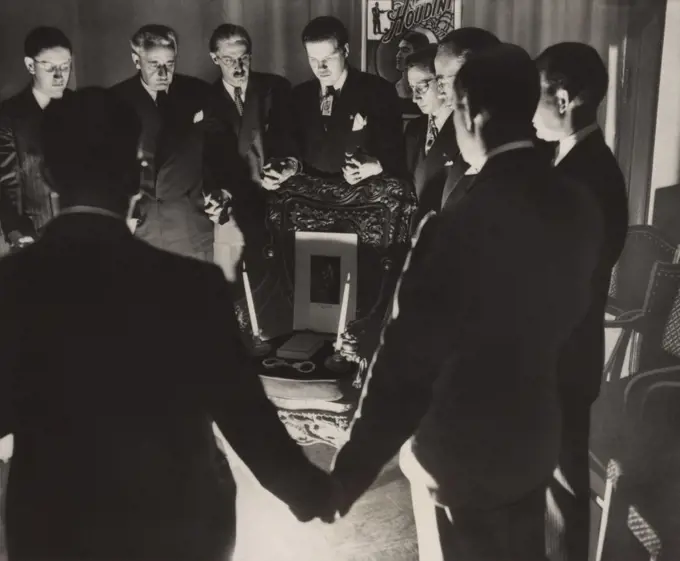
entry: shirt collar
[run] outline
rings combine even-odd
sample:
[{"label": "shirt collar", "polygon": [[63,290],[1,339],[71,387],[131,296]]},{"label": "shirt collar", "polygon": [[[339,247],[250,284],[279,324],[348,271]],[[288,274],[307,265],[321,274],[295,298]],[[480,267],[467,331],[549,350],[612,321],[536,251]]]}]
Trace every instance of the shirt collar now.
[{"label": "shirt collar", "polygon": [[[340,93],[342,88],[347,80],[348,72],[348,68],[346,67],[338,79],[335,84],[332,85],[337,93]],[[327,86],[323,86],[321,89],[321,95],[324,96],[325,92]]]},{"label": "shirt collar", "polygon": [[451,116],[453,112],[452,108],[442,105],[442,107],[433,114],[435,126],[437,127],[437,131],[440,133],[446,122]]},{"label": "shirt collar", "polygon": [[[235,87],[224,80],[222,80],[223,85],[231,97],[235,99],[236,94]],[[242,101],[245,101],[246,94],[248,82],[246,82],[243,86],[239,86],[241,89],[241,97]]]},{"label": "shirt collar", "polygon": [[51,98],[45,94],[33,88],[32,91],[34,98],[42,110],[51,102]]},{"label": "shirt collar", "polygon": [[520,140],[503,144],[493,149],[487,153],[484,163],[476,168],[470,167],[466,173],[466,175],[474,174],[478,173],[489,160],[495,156],[513,150],[528,148],[534,147],[534,143],[530,140]]},{"label": "shirt collar", "polygon": [[149,87],[140,76],[140,81],[143,87],[155,102],[157,97],[158,92],[151,89]]},{"label": "shirt collar", "polygon": [[103,208],[86,205],[77,205],[60,209],[59,216],[71,214],[94,214],[111,217],[116,219],[123,220],[124,217],[121,215]]},{"label": "shirt collar", "polygon": [[574,147],[588,136],[599,129],[599,125],[597,123],[593,123],[560,140],[558,144],[557,153],[554,163],[555,166],[559,164]]}]

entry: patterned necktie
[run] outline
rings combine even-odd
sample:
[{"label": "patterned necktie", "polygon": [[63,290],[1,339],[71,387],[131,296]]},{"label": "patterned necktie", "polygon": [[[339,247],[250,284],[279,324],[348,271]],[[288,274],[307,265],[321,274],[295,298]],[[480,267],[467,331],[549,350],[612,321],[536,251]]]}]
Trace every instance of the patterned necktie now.
[{"label": "patterned necktie", "polygon": [[236,106],[238,112],[241,117],[244,111],[244,107],[242,95],[242,87],[235,87],[234,92],[234,99]]},{"label": "patterned necktie", "polygon": [[332,85],[326,88],[325,96],[324,94],[321,104],[321,113],[323,117],[330,117],[332,113],[333,104],[333,100],[335,95],[335,89]]},{"label": "patterned necktie", "polygon": [[432,147],[436,139],[438,134],[438,130],[435,124],[434,116],[430,116],[428,121],[428,125],[426,137],[425,148],[425,154],[427,154]]}]

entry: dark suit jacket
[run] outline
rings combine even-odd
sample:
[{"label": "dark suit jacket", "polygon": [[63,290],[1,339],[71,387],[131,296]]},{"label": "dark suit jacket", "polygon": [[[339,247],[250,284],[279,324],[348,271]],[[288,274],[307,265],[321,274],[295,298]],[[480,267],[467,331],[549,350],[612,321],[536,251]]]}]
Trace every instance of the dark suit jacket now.
[{"label": "dark suit jacket", "polygon": [[[379,159],[386,174],[402,176],[406,173],[402,118],[399,108],[399,102],[394,85],[377,76],[349,68],[348,76],[339,95],[335,101],[327,130],[325,130],[320,106],[321,96],[319,81],[314,79],[296,86],[293,91],[294,134],[299,156],[303,162],[306,172],[314,174],[341,174],[346,152],[354,153],[358,148]],[[354,118],[358,113],[367,120],[366,127],[360,131],[352,131]]]},{"label": "dark suit jacket", "polygon": [[[37,102],[30,86],[17,95],[3,102],[0,106],[0,225],[6,237],[11,231],[18,231],[25,235],[34,235],[54,216],[50,196],[50,190],[41,170],[42,160],[42,150],[40,146],[40,129],[43,111]],[[70,91],[66,90],[64,95],[69,95]]]},{"label": "dark suit jacket", "polygon": [[619,165],[604,139],[600,130],[590,134],[573,148],[557,166],[556,170],[565,177],[579,182],[586,186],[596,200],[603,217],[605,226],[605,236],[593,282],[593,298],[587,315],[568,342],[560,368],[562,386],[571,395],[579,396],[591,402],[597,398],[600,389],[604,359],[604,316],[612,270],[622,252],[628,225],[628,205],[625,181]]},{"label": "dark suit jacket", "polygon": [[430,150],[426,155],[424,150],[429,118],[426,114],[408,122],[405,132],[406,158],[408,171],[413,180],[413,184],[418,201],[418,207],[413,222],[416,226],[428,212],[433,211],[438,212],[441,208],[441,202],[443,189],[449,174],[449,167],[447,163],[452,161],[459,153],[452,118],[447,119]]},{"label": "dark suit jacket", "polygon": [[91,213],[56,217],[36,244],[0,261],[0,290],[3,312],[0,321],[0,437],[14,432],[15,447],[6,499],[9,558],[28,561],[47,560],[185,561],[212,560],[233,536],[235,488],[233,478],[218,468],[212,422],[216,422],[234,450],[266,488],[297,510],[312,505],[324,474],[309,464],[300,448],[291,440],[261,386],[256,369],[240,341],[228,286],[219,267],[157,250],[132,236],[123,221]]},{"label": "dark suit jacket", "polygon": [[335,472],[350,490],[350,498],[365,490],[406,439],[415,434],[414,453],[439,486],[440,500],[449,507],[473,506],[484,508],[511,503],[546,482],[556,464],[560,438],[560,413],[555,372],[561,349],[573,327],[584,316],[590,297],[590,281],[601,236],[601,227],[595,204],[578,185],[563,184],[533,148],[504,152],[488,160],[460,204],[426,222],[405,267],[397,293],[398,316],[388,323],[371,369],[349,441],[336,458]]},{"label": "dark suit jacket", "polygon": [[155,103],[143,86],[140,77],[136,75],[112,87],[113,91],[134,108],[142,121],[141,149],[151,163],[148,180],[143,180],[147,188],[148,197],[142,199],[141,206],[143,219],[136,231],[136,235],[159,248],[190,256],[198,256],[212,249],[214,225],[204,212],[203,185],[203,123],[194,123],[195,116],[205,110],[210,96],[210,88],[208,84],[196,78],[176,74],[168,92],[168,107],[163,118]]}]

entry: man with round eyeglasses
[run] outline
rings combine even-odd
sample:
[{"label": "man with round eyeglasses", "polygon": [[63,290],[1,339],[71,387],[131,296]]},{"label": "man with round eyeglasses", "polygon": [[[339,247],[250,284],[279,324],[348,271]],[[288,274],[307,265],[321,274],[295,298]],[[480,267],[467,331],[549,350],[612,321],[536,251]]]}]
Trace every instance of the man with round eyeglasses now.
[{"label": "man with round eyeglasses", "polygon": [[66,94],[72,66],[72,44],[61,30],[51,27],[39,27],[32,30],[26,37],[24,44],[24,64],[31,77],[31,84],[18,94],[0,104],[0,224],[5,240],[12,249],[18,249],[34,241],[48,221],[58,212],[58,196],[51,191],[41,166],[42,154],[40,146],[39,131],[43,110],[54,100],[60,99]]}]

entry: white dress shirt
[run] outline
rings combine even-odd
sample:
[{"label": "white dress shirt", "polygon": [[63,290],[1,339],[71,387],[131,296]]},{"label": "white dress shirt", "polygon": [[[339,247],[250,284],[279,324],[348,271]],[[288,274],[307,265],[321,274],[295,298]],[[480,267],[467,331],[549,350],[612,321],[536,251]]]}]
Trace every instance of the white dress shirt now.
[{"label": "white dress shirt", "polygon": [[576,145],[592,133],[598,130],[599,126],[596,122],[579,130],[565,138],[559,141],[557,152],[553,165],[557,166]]},{"label": "white dress shirt", "polygon": [[[228,93],[234,102],[236,102],[236,94],[235,87],[224,80],[223,79],[223,84]],[[245,105],[246,92],[247,86],[247,80],[243,86],[239,86],[241,89],[241,102]]]}]

